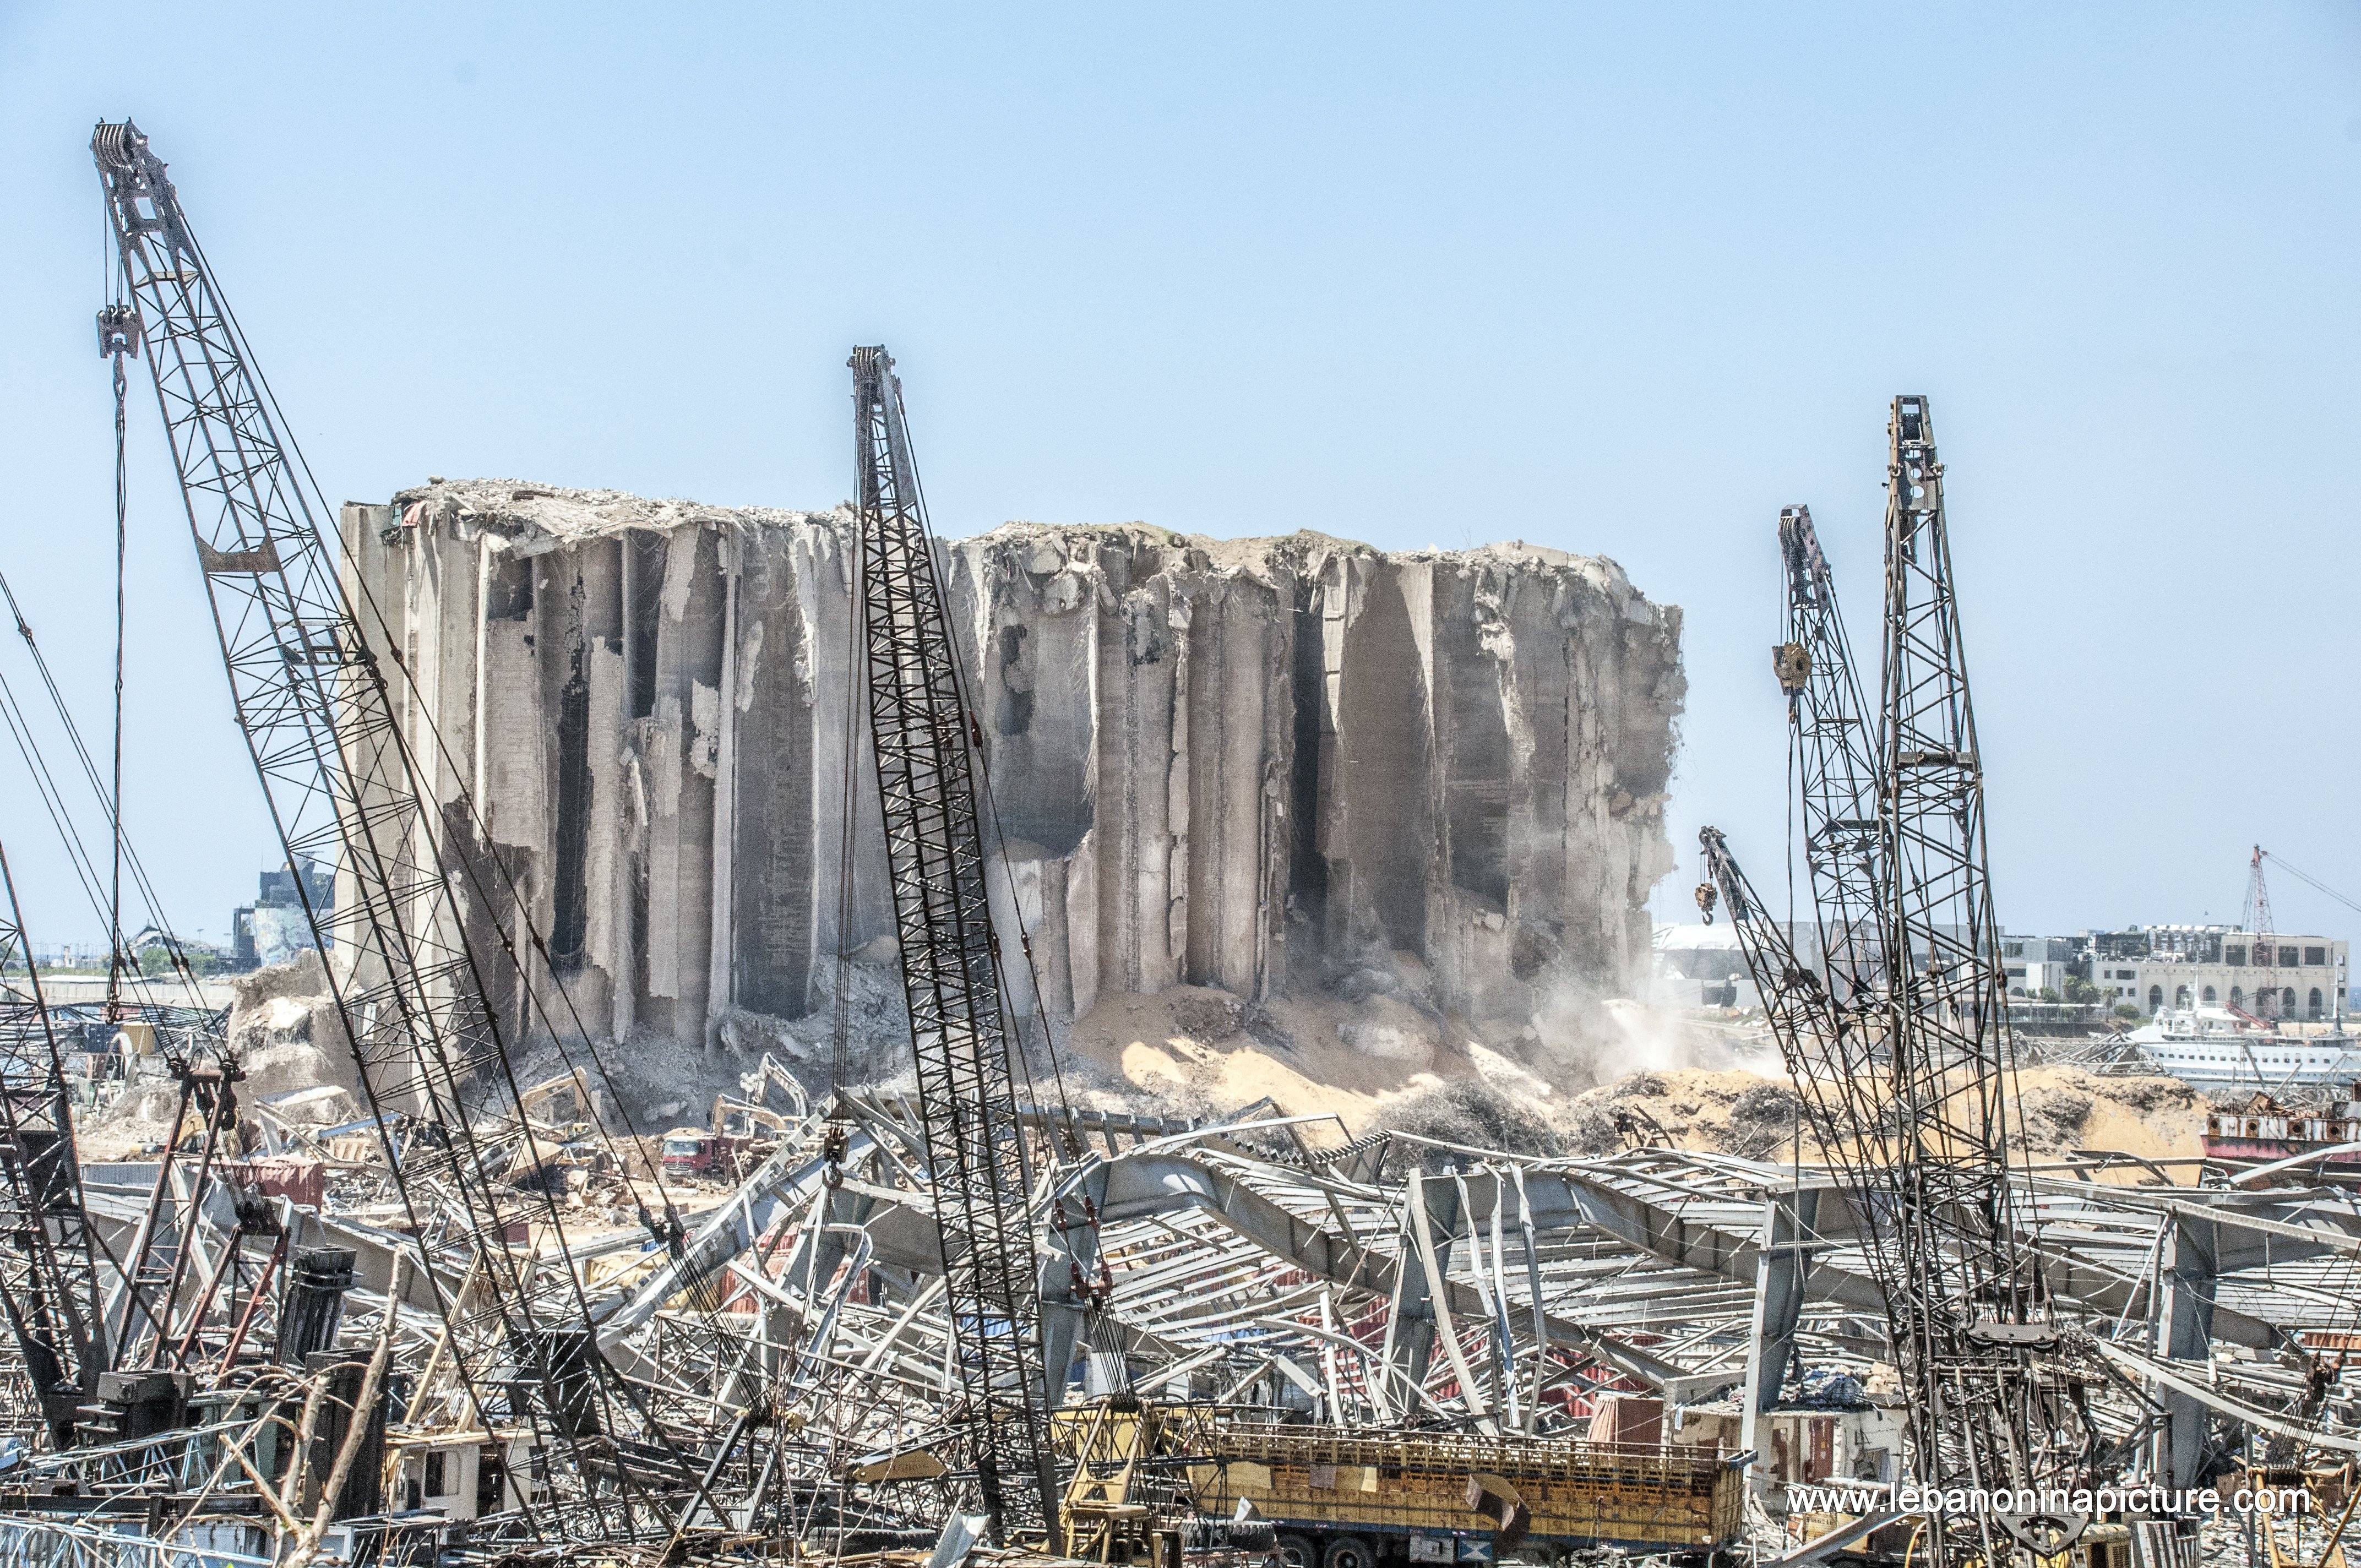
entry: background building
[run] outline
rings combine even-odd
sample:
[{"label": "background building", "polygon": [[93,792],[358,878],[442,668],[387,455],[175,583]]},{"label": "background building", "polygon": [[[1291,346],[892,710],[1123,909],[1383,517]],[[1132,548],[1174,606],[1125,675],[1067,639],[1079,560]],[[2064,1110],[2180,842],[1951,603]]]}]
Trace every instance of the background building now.
[{"label": "background building", "polygon": [[2074,959],[2075,938],[2004,934],[2000,944],[2010,994],[2014,997],[2038,998],[2045,989],[2062,995]]},{"label": "background building", "polygon": [[[1649,998],[1662,1005],[1752,1007],[1762,1006],[1762,999],[1752,980],[1734,927],[1724,920],[1710,926],[1695,923],[1657,925],[1652,932],[1654,965]],[[1800,963],[1816,967],[1820,963],[1817,927],[1808,921],[1781,923]]]},{"label": "background building", "polygon": [[[232,911],[232,964],[235,969],[247,970],[288,960],[302,949],[318,946],[291,869],[282,868],[261,872],[256,903]],[[314,906],[324,914],[334,903],[334,874],[327,867],[313,864],[304,872],[305,889]]]},{"label": "background building", "polygon": [[2085,931],[2071,937],[2005,936],[2003,944],[2012,995],[2037,998],[2045,984],[2064,995],[2066,977],[2092,983],[2104,1007],[2130,1003],[2147,1014],[2166,1008],[2233,1007],[2269,1020],[2330,1021],[2345,1012],[2349,944],[2320,935],[2276,934],[2258,943],[2255,934],[2224,925],[2174,925]]}]

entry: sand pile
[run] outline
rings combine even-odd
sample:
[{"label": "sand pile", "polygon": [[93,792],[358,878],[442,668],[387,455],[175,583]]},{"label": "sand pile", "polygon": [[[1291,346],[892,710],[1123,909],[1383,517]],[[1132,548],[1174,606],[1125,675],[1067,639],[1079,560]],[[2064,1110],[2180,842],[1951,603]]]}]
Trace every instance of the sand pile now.
[{"label": "sand pile", "polygon": [[[1026,1029],[1038,1097],[1064,1093],[1085,1108],[1217,1118],[1267,1102],[1286,1115],[1334,1117],[1327,1141],[1389,1127],[1450,1143],[1522,1153],[1594,1156],[1651,1143],[1773,1161],[1821,1157],[1768,1035],[1618,998],[1561,1008],[1548,1028],[1489,1047],[1463,1021],[1436,1012],[1413,988],[1345,984],[1335,992],[1251,1003],[1224,990],[1196,985],[1104,997],[1057,1040],[1063,1085],[1053,1084],[1034,1023]],[[2099,1077],[2076,1067],[2039,1066],[2019,1073],[2020,1100],[2029,1147],[2041,1158],[2099,1148],[2158,1161],[2200,1153],[2205,1102],[2190,1086],[2168,1077]],[[631,1049],[606,1052],[610,1086],[640,1120],[702,1122],[715,1091],[738,1091],[738,1076],[767,1051],[789,1066],[816,1095],[827,1091],[832,1008],[785,1030],[725,1028],[719,1050],[683,1049],[665,1039],[635,1039]],[[314,954],[242,979],[231,1024],[233,1047],[249,1076],[240,1096],[249,1103],[320,1084],[352,1088],[351,1068]],[[908,1045],[888,964],[854,965],[846,1070],[856,1080],[906,1089]],[[93,1157],[119,1157],[162,1141],[179,1091],[157,1063],[83,1136]],[[520,1063],[526,1081],[563,1068],[546,1047]],[[2109,1179],[2143,1179],[2136,1166]]]},{"label": "sand pile", "polygon": [[[1745,1070],[1670,1069],[1640,1073],[1578,1095],[1570,1102],[1582,1152],[1607,1152],[1620,1123],[1630,1128],[1625,1141],[1654,1141],[1654,1135],[1675,1146],[1781,1161],[1794,1157],[1799,1135],[1806,1159],[1819,1158],[1818,1146],[1801,1122],[1802,1104],[1785,1077]],[[2178,1079],[2162,1076],[2102,1077],[2075,1067],[2042,1066],[2022,1069],[2017,1080],[2027,1145],[2037,1158],[2061,1158],[2076,1149],[2108,1150],[2155,1161],[2200,1155],[2206,1103],[2198,1092]],[[2138,1181],[2146,1173],[2136,1168],[2110,1174],[2109,1179]]]},{"label": "sand pile", "polygon": [[[1246,1006],[1223,991],[1177,986],[1157,995],[1107,997],[1076,1025],[1069,1041],[1070,1092],[1096,1108],[1152,1105],[1178,1113],[1221,1115],[1268,1098],[1290,1115],[1334,1115],[1353,1135],[1383,1125],[1479,1146],[1589,1156],[1651,1142],[1774,1161],[1820,1157],[1795,1091],[1764,1041],[1697,1028],[1677,1016],[1623,1001],[1609,1002],[1581,1041],[1534,1044],[1517,1058],[1409,1010],[1324,999]],[[2019,1091],[2028,1143],[2036,1157],[2057,1159],[2076,1149],[2111,1150],[2157,1161],[2199,1155],[2206,1105],[2195,1090],[2169,1076],[2101,1077],[2075,1067],[2039,1066],[2020,1072]],[[1621,1059],[1675,1062],[1683,1058],[1704,1065],[1644,1066],[1599,1083],[1594,1074]],[[1416,1044],[1375,1053],[1364,1042],[1378,1028]],[[2135,1167],[2109,1178],[2130,1182],[2147,1175]]]},{"label": "sand pile", "polygon": [[1572,1097],[1628,1063],[1681,1059],[1723,1062],[1741,1058],[1731,1040],[1709,1034],[1682,1036],[1680,1023],[1619,1001],[1592,1010],[1582,1027],[1488,1047],[1461,1023],[1377,990],[1351,998],[1322,994],[1248,1004],[1224,990],[1177,985],[1152,995],[1118,994],[1104,998],[1060,1039],[1071,1093],[1098,1109],[1152,1103],[1175,1113],[1222,1114],[1270,1098],[1293,1114],[1333,1114],[1357,1134],[1409,1104],[1458,1084],[1476,1084],[1521,1104],[1551,1126],[1572,1125],[1562,1113]]}]

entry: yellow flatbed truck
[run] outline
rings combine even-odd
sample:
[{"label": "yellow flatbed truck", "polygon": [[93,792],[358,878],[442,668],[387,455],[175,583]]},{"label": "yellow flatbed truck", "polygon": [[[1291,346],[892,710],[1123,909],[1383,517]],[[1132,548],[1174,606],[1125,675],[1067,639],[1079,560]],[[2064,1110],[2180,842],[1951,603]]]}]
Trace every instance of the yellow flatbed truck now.
[{"label": "yellow flatbed truck", "polygon": [[1571,1550],[1604,1545],[1703,1561],[1737,1544],[1743,1524],[1742,1474],[1730,1457],[1676,1444],[1597,1444],[1572,1439],[1380,1432],[1217,1420],[1193,1423],[1183,1442],[1191,1501],[1202,1517],[1235,1519],[1242,1503],[1273,1525],[1291,1568],[1445,1568],[1508,1563],[1556,1563]]}]

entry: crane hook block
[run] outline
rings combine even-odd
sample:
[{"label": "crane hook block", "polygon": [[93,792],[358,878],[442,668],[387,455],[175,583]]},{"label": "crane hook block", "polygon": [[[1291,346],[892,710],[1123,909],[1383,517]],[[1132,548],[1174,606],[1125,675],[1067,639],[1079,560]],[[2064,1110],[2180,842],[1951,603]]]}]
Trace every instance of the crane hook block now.
[{"label": "crane hook block", "polygon": [[1792,698],[1802,695],[1806,687],[1811,671],[1810,652],[1803,642],[1790,641],[1773,646],[1772,659],[1773,671],[1784,695]]},{"label": "crane hook block", "polygon": [[103,358],[137,352],[142,340],[143,325],[137,308],[128,302],[107,305],[97,313],[96,326],[100,354]]},{"label": "crane hook block", "polygon": [[1718,900],[1718,892],[1710,881],[1699,883],[1695,891],[1695,900],[1701,913],[1704,925],[1711,926],[1714,919],[1714,909]]}]

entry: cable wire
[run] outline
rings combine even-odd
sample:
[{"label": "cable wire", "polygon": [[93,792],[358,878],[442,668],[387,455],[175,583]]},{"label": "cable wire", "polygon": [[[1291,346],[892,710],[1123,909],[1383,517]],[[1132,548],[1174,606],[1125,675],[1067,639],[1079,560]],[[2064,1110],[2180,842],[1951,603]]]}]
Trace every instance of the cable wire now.
[{"label": "cable wire", "polygon": [[2316,891],[2357,913],[2361,913],[2361,904],[2328,886],[2314,877],[2296,867],[2274,852],[2262,851],[2263,857],[2279,865],[2281,869]]},{"label": "cable wire", "polygon": [[[0,570],[0,592],[41,681],[54,714],[80,763],[85,780],[114,830],[119,832],[124,861],[192,1006],[206,1007],[198,979],[134,843],[113,809],[110,794],[80,732],[79,727],[6,576]],[[60,836],[94,913],[103,922],[108,918],[106,896],[100,892],[96,866],[34,736],[30,722],[4,674],[0,674],[0,707]],[[138,984],[146,984],[145,973],[137,974]]]},{"label": "cable wire", "polygon": [[[1061,1131],[1071,1135],[1073,1119],[1025,920],[991,780],[988,753],[981,744],[975,746],[978,788],[992,842],[998,850],[1004,876],[1007,883],[1012,920],[1016,923],[1033,1004],[1055,1087]],[[1004,984],[1001,1000],[1013,1027],[1016,1064],[1037,1107],[1040,1105],[1020,1024]],[[954,684],[964,714],[975,715],[972,686],[958,636],[944,639],[950,656]],[[922,477],[914,454],[906,454],[922,525],[928,515]],[[907,416],[898,377],[890,378],[890,389],[906,430]],[[932,530],[927,529],[930,570],[934,570]],[[981,736],[981,724],[961,727],[971,736]]]},{"label": "cable wire", "polygon": [[126,383],[124,351],[118,349],[111,355],[114,403],[115,550],[112,786],[108,794],[111,858],[108,910],[110,947],[106,1003],[109,1023],[120,1016],[124,944],[121,908],[125,839],[122,808],[123,773],[127,503],[126,454]]}]

